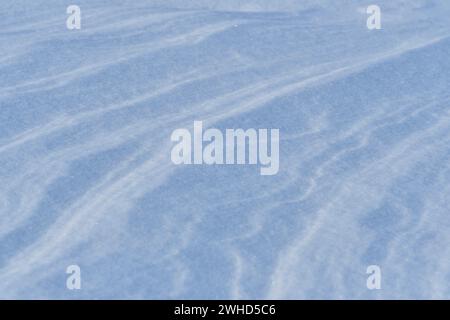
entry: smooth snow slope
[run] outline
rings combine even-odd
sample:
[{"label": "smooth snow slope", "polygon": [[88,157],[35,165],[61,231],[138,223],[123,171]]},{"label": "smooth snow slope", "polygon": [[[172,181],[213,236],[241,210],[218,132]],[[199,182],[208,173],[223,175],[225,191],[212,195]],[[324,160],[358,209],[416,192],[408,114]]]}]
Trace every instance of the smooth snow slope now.
[{"label": "smooth snow slope", "polygon": [[[377,1],[382,10],[382,30],[369,31],[366,27],[366,1],[269,1],[101,0],[65,1],[1,1],[0,7],[0,298],[188,298],[335,298],[450,298],[450,4],[443,0]],[[280,128],[280,172],[273,176],[260,176],[256,166],[175,166],[170,162],[171,132],[178,128],[192,128],[194,120],[203,120],[207,126],[221,128]],[[66,30],[66,6],[77,3],[82,9],[82,30]],[[82,290],[66,290],[66,266],[73,264],[81,266]],[[366,288],[367,265],[380,265],[382,272],[382,289],[370,291]]]}]

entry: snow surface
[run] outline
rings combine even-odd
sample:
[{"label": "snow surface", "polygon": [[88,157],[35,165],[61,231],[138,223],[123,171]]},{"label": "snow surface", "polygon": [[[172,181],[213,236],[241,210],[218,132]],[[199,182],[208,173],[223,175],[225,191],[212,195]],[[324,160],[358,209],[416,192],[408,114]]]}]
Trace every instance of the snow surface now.
[{"label": "snow surface", "polygon": [[[0,2],[0,298],[47,298],[196,299],[238,298],[313,299],[450,298],[450,2],[434,0],[376,0],[382,11],[382,30],[366,29],[368,1],[232,0],[111,0],[20,0]],[[178,128],[192,128],[193,120],[202,120],[211,128],[280,128],[280,172],[273,176],[261,176],[256,166],[175,166],[170,162],[171,132]],[[66,6],[73,4],[81,6],[82,30],[66,30]],[[65,267],[73,264],[81,266],[82,290],[67,290]],[[368,290],[366,268],[374,263],[382,269],[382,290]]]}]

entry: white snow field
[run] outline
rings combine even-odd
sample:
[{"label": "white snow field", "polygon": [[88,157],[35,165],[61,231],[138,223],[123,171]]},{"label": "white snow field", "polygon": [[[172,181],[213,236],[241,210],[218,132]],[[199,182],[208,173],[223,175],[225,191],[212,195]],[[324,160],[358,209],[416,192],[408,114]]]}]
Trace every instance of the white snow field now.
[{"label": "white snow field", "polygon": [[[373,1],[293,0],[262,1],[60,0],[5,1],[0,2],[0,299],[15,299],[418,299],[450,298],[450,2],[437,0],[373,0],[381,8],[382,30],[368,30],[366,9]],[[214,128],[278,128],[280,132],[280,169],[277,175],[261,176],[258,167],[249,165],[177,166],[171,162],[171,133],[178,128],[192,128],[194,119]],[[66,289],[66,269],[70,264],[81,267],[81,290]],[[67,7],[74,3],[81,8],[81,30],[66,29]],[[369,290],[366,285],[368,265],[381,267],[381,290]]]}]

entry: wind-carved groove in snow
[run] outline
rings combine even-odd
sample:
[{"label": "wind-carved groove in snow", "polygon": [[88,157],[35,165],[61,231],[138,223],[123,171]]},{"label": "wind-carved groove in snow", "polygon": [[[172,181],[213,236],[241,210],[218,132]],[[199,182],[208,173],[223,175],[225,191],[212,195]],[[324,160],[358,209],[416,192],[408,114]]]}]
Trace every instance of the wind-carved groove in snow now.
[{"label": "wind-carved groove in snow", "polygon": [[143,45],[134,45],[125,52],[121,52],[120,56],[111,58],[105,61],[89,65],[83,65],[76,69],[52,76],[30,81],[10,87],[0,88],[0,98],[5,98],[12,95],[31,93],[39,91],[52,90],[69,84],[73,81],[93,75],[104,70],[110,66],[128,62],[133,59],[147,55],[167,48],[185,45],[195,45],[203,41],[216,34],[231,28],[242,21],[227,21],[200,27],[183,34],[173,36],[169,38],[158,41],[147,43]]}]

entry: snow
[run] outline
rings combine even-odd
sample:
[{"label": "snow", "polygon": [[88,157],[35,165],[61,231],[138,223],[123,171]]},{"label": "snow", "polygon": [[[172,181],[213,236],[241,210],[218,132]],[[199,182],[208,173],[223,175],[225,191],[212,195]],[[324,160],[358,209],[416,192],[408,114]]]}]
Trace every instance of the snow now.
[{"label": "snow", "polygon": [[[50,0],[0,2],[0,298],[230,299],[325,299],[448,298],[450,293],[450,164],[450,4],[436,0],[397,1],[377,0],[382,12],[382,30],[367,30],[365,1],[235,0],[159,1],[78,0],[73,2]],[[216,128],[280,128],[280,167],[277,175],[261,176],[256,166],[176,166],[170,161],[171,133],[178,128],[190,128],[195,120]],[[82,290],[67,290],[65,269],[73,263],[81,267]],[[81,30],[66,29],[66,6],[79,4],[82,14]],[[378,264],[382,273],[382,290],[366,289],[366,267]]]}]

